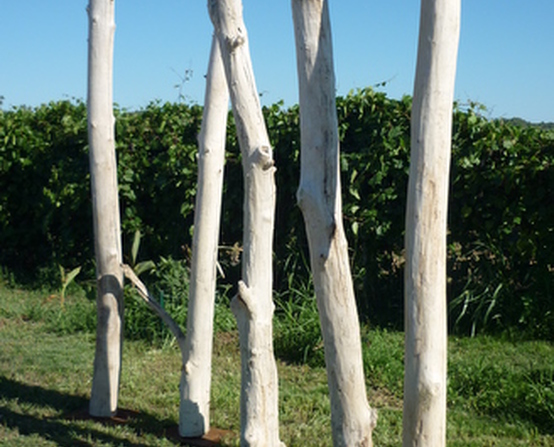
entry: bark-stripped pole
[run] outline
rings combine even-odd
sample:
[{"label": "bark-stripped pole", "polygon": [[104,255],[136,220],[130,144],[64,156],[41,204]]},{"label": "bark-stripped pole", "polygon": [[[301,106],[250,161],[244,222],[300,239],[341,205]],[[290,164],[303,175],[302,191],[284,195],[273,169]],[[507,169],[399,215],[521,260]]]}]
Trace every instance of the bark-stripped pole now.
[{"label": "bark-stripped pole", "polygon": [[244,224],[242,272],[242,279],[239,283],[238,294],[232,301],[232,308],[238,323],[241,352],[241,446],[277,447],[282,445],[279,439],[278,412],[278,388],[277,371],[273,351],[272,319],[274,310],[272,298],[272,255],[275,203],[275,189],[273,157],[255,83],[245,26],[242,15],[242,4],[240,0],[208,0],[209,13],[220,43],[243,162],[244,180]]},{"label": "bark-stripped pole", "polygon": [[303,212],[309,245],[312,270],[324,344],[331,408],[332,433],[335,447],[372,446],[372,431],[376,423],[377,414],[368,404],[364,377],[359,323],[342,220],[342,209],[340,191],[339,152],[338,129],[335,100],[335,83],[330,23],[327,0],[292,0],[299,84],[301,139],[301,177],[297,195],[300,208]]},{"label": "bark-stripped pole", "polygon": [[218,41],[214,34],[209,63],[202,126],[199,139],[198,176],[198,187],[196,199],[189,301],[186,336],[180,390],[181,394],[180,405],[179,432],[182,437],[199,437],[207,433],[210,427],[210,395],[214,310],[216,279],[216,269],[222,195],[226,129],[229,103],[229,94]]},{"label": "bark-stripped pole", "polygon": [[115,27],[114,16],[114,0],[90,0],[88,10],[89,18],[88,65],[88,96],[87,103],[90,165],[97,278],[97,307],[98,317],[93,379],[89,411],[92,416],[103,417],[111,416],[116,413],[120,375],[123,328],[123,275],[120,266],[122,256],[121,251],[120,224],[114,130],[113,101],[112,91],[113,81],[113,48]]},{"label": "bark-stripped pole", "polygon": [[411,155],[406,218],[405,321],[406,346],[405,363],[403,446],[438,447],[446,445],[446,383],[447,349],[446,274],[446,245],[448,188],[451,146],[452,111],[460,24],[460,0],[422,0],[418,52],[412,111],[411,140]]}]

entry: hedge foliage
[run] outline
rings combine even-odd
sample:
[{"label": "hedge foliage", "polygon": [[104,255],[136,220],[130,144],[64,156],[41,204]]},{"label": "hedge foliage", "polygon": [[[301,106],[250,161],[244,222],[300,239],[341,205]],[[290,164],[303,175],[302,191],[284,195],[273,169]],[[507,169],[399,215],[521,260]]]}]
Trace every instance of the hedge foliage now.
[{"label": "hedge foliage", "polygon": [[[554,310],[553,287],[554,208],[550,205],[554,190],[554,133],[547,131],[483,118],[476,104],[463,109],[457,106],[454,119],[449,216],[449,296],[451,328],[466,335],[481,330],[522,330],[529,335],[554,339]],[[0,265],[21,280],[31,278],[44,282],[58,264],[68,268],[80,265],[93,276],[93,252],[86,119],[86,106],[81,102],[60,101],[34,108],[21,107],[0,112]],[[402,325],[404,216],[409,162],[411,98],[394,100],[369,88],[336,99],[340,135],[344,220],[350,245],[355,285],[361,314],[377,325]],[[153,103],[138,112],[115,108],[117,147],[124,250],[128,254],[136,229],[143,233],[140,254],[143,259],[187,258],[190,254],[196,184],[196,140],[203,110],[199,105]],[[295,197],[299,176],[299,107],[286,108],[279,103],[263,109],[276,160],[277,203],[275,241],[275,289],[284,300],[288,290],[308,284],[307,247],[303,222]],[[221,283],[234,285],[238,279],[242,221],[242,173],[232,116],[228,126],[226,175],[220,257],[226,276]]]}]

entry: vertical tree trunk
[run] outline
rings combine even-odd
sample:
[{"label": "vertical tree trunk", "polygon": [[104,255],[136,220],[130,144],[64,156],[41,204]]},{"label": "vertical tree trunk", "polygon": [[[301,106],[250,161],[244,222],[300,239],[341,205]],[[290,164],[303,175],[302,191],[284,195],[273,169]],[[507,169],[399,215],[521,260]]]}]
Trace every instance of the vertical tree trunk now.
[{"label": "vertical tree trunk", "polygon": [[88,11],[89,15],[89,24],[88,123],[91,181],[97,277],[97,305],[98,319],[94,371],[89,411],[92,416],[109,417],[116,412],[119,386],[123,324],[123,301],[122,284],[120,226],[114,131],[113,102],[112,97],[114,22],[114,0],[90,0]]},{"label": "vertical tree trunk", "polygon": [[185,343],[183,369],[181,380],[180,418],[179,427],[180,435],[186,437],[199,437],[207,433],[210,427],[210,392],[216,271],[225,152],[225,143],[229,98],[228,89],[218,41],[214,34],[208,70],[202,127],[199,137],[198,186],[196,200],[189,302],[187,322],[187,335]]},{"label": "vertical tree trunk", "polygon": [[370,408],[367,400],[363,367],[359,323],[347,251],[347,243],[343,228],[340,189],[338,126],[336,113],[334,72],[330,24],[327,0],[292,0],[296,44],[300,99],[301,149],[301,175],[298,193],[298,202],[304,216],[310,251],[311,263],[323,337],[331,406],[331,416],[334,445],[348,447],[373,445],[371,435],[376,422],[376,412]]},{"label": "vertical tree trunk", "polygon": [[233,299],[232,308],[238,323],[241,352],[241,446],[280,447],[278,420],[278,388],[277,371],[273,351],[272,319],[274,310],[272,298],[272,252],[275,204],[275,190],[273,158],[257,92],[250,57],[246,29],[242,16],[242,4],[240,0],[209,0],[208,5],[211,18],[219,40],[242,154],[245,187],[244,196],[244,245],[242,267],[243,280],[239,282],[238,295]]},{"label": "vertical tree trunk", "polygon": [[405,314],[406,351],[405,362],[403,446],[438,447],[446,444],[446,379],[447,357],[446,268],[446,242],[448,187],[451,145],[452,110],[459,32],[460,0],[422,0],[417,64],[412,112],[411,141],[411,159],[408,190],[406,224]]}]

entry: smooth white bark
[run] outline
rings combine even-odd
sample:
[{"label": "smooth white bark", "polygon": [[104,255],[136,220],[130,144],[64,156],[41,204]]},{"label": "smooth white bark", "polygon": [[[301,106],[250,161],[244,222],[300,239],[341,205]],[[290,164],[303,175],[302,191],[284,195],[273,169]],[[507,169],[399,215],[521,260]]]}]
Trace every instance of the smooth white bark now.
[{"label": "smooth white bark", "polygon": [[97,308],[98,316],[96,346],[92,387],[89,411],[91,415],[101,417],[110,417],[116,412],[117,406],[121,359],[121,351],[123,328],[123,291],[122,286],[120,224],[114,132],[114,125],[112,91],[113,65],[113,47],[115,27],[114,16],[114,0],[90,0],[88,11],[89,15],[88,70],[88,126],[91,182],[95,243],[97,278]]},{"label": "smooth white bark", "polygon": [[447,354],[446,269],[446,244],[448,189],[451,145],[452,110],[460,23],[460,0],[422,0],[417,64],[412,113],[411,158],[407,204],[406,227],[405,316],[406,349],[405,360],[403,446],[438,447],[446,445],[446,388]]},{"label": "smooth white bark", "polygon": [[240,0],[209,0],[208,5],[211,19],[220,43],[242,155],[244,176],[244,247],[242,265],[242,280],[239,284],[238,295],[232,300],[232,308],[238,323],[241,352],[241,446],[277,447],[282,445],[279,439],[278,412],[278,386],[277,371],[273,351],[272,319],[274,310],[272,298],[272,253],[275,200],[275,189],[273,157],[255,83],[249,50],[246,29],[242,15],[242,4]]},{"label": "smooth white bark", "polygon": [[359,323],[349,263],[346,240],[343,228],[340,188],[338,127],[335,100],[335,84],[331,35],[327,0],[293,0],[292,4],[296,44],[300,99],[301,149],[301,175],[298,193],[298,202],[304,216],[310,251],[311,263],[323,337],[331,406],[332,433],[335,446],[372,446],[372,432],[377,416],[368,404],[363,369]]},{"label": "smooth white bark", "polygon": [[208,70],[202,127],[199,137],[198,186],[196,200],[189,299],[187,319],[187,331],[180,388],[181,392],[179,426],[180,435],[184,437],[200,437],[210,430],[210,394],[216,273],[224,167],[226,130],[229,100],[229,94],[218,41],[214,34]]}]

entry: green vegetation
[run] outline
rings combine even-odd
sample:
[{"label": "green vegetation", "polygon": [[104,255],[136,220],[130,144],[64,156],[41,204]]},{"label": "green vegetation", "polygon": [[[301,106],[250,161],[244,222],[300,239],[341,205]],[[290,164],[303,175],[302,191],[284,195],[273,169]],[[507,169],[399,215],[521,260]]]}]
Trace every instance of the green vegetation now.
[{"label": "green vegetation", "polygon": [[[159,337],[152,344],[139,339],[125,342],[120,398],[120,408],[128,411],[130,418],[125,424],[108,424],[83,418],[90,391],[94,350],[94,325],[75,325],[76,320],[93,318],[95,303],[74,285],[69,287],[64,308],[46,292],[29,292],[0,285],[0,446],[171,446],[179,444],[171,436],[178,422],[178,387],[180,371],[180,355],[171,337]],[[554,446],[554,363],[554,346],[546,342],[511,341],[483,336],[472,338],[451,338],[449,346],[448,432],[449,446]],[[276,338],[280,384],[281,436],[287,446],[332,446],[325,371],[319,351],[318,334],[309,322],[317,320],[311,297],[295,295],[286,309],[279,310],[276,317]],[[374,438],[378,446],[398,446],[401,441],[402,411],[403,337],[401,333],[363,326],[364,359],[370,403],[379,409],[379,419]],[[227,305],[221,305],[217,308],[212,397],[212,423],[216,427],[238,433],[240,428],[239,415],[240,363],[236,328],[225,323],[231,316]],[[303,332],[289,314],[301,315],[300,326],[306,329],[302,337],[296,336]],[[225,439],[224,445],[237,446],[236,436]]]},{"label": "green vegetation", "polygon": [[[19,446],[129,445],[175,446],[170,436],[177,423],[180,357],[170,334],[128,286],[125,291],[125,347],[120,407],[135,412],[127,424],[113,425],[68,417],[86,408],[91,378],[96,319],[94,270],[85,104],[62,101],[32,109],[23,107],[0,112],[0,388],[0,445]],[[449,225],[448,294],[450,317],[448,415],[449,446],[554,446],[554,294],[554,207],[548,206],[554,193],[554,134],[550,128],[483,118],[476,103],[456,108],[454,116]],[[381,412],[375,435],[376,446],[400,445],[403,380],[402,289],[404,216],[409,155],[410,97],[394,100],[367,88],[336,100],[340,126],[344,219],[350,246],[355,288],[362,320],[363,355],[370,400]],[[195,105],[153,103],[138,112],[115,109],[124,253],[126,262],[133,266],[165,309],[185,328],[196,175],[196,141],[203,109]],[[321,335],[308,265],[304,225],[295,197],[299,173],[298,108],[276,104],[264,109],[276,162],[277,203],[275,241],[275,349],[279,367],[282,438],[288,446],[330,446],[329,410]],[[221,272],[216,303],[213,403],[213,425],[239,432],[239,359],[235,322],[228,306],[240,273],[242,202],[241,162],[232,117],[229,124],[220,257]]]},{"label": "green vegetation", "polygon": [[[498,333],[513,332],[534,339],[554,340],[554,260],[551,249],[554,245],[554,207],[548,205],[554,193],[554,133],[539,127],[483,118],[478,104],[455,108],[449,216],[448,288],[451,330],[455,334]],[[0,264],[5,276],[17,283],[61,288],[59,264],[69,273],[80,266],[82,271],[76,279],[83,287],[94,278],[93,252],[85,104],[62,101],[31,109],[23,107],[0,112]],[[403,247],[404,217],[409,156],[410,97],[392,101],[383,94],[367,88],[337,99],[342,153],[341,163],[343,192],[344,219],[351,250],[352,268],[359,307],[363,320],[387,329],[401,328],[403,319]],[[123,237],[126,262],[135,265],[150,260],[160,265],[167,259],[189,260],[196,184],[196,141],[203,109],[198,105],[152,103],[138,112],[115,109]],[[274,278],[279,308],[287,309],[291,286],[307,283],[307,246],[302,218],[295,199],[299,173],[299,149],[298,106],[285,108],[279,103],[264,109],[276,162],[277,195]],[[240,158],[232,117],[228,129],[226,175],[221,236],[220,264],[226,277],[220,281],[224,289],[235,289],[238,278],[242,235],[242,176]],[[139,256],[133,249],[137,231],[141,234]]]}]

